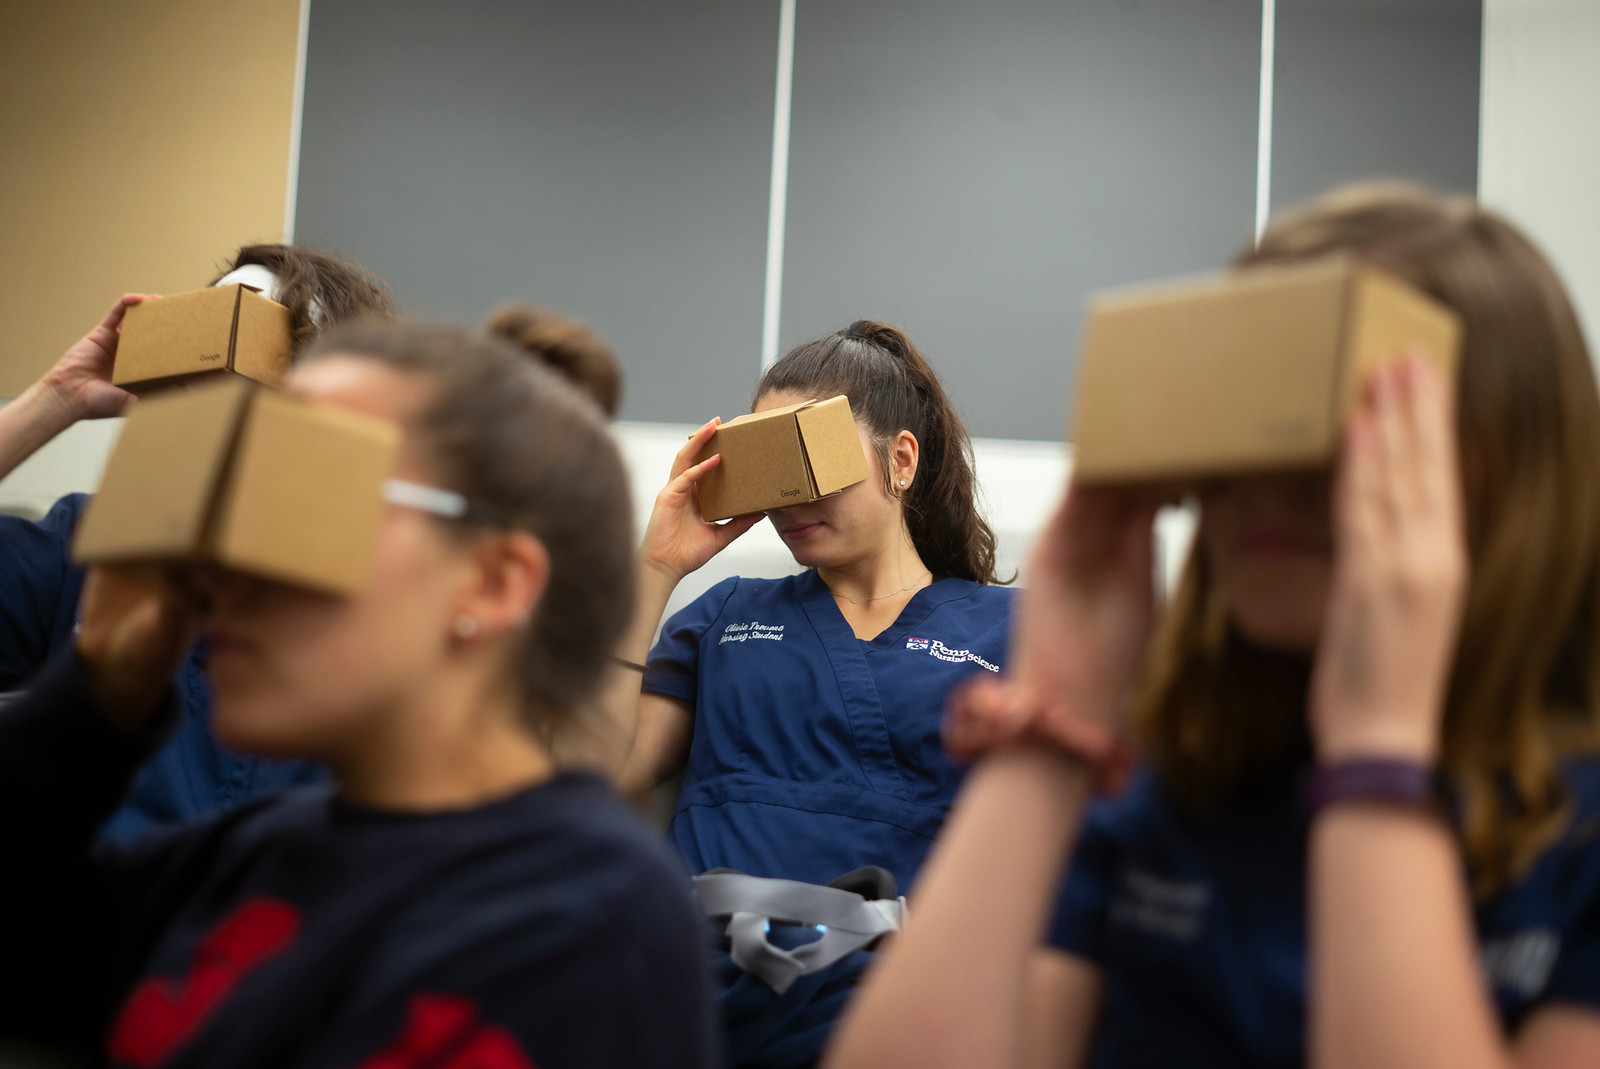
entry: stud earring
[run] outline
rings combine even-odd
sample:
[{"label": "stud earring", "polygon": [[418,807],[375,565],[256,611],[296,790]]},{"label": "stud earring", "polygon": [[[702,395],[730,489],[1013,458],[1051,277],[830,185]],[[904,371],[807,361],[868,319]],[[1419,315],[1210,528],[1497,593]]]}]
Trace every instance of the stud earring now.
[{"label": "stud earring", "polygon": [[457,617],[453,625],[454,634],[460,639],[469,639],[477,635],[479,624],[475,617],[464,614]]},{"label": "stud earring", "polygon": [[899,482],[900,488],[904,489],[906,486],[906,480],[902,479]]}]

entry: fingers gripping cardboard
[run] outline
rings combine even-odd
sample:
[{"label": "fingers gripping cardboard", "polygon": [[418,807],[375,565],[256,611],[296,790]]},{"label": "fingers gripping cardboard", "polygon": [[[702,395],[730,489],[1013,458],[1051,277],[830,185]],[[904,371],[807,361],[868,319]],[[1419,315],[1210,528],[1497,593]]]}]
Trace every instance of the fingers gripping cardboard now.
[{"label": "fingers gripping cardboard", "polygon": [[140,303],[126,310],[112,375],[113,383],[137,394],[194,376],[241,376],[266,385],[280,385],[290,366],[292,350],[289,309],[260,295],[249,287],[239,284],[198,290]]},{"label": "fingers gripping cardboard", "polygon": [[1075,477],[1086,482],[1163,480],[1329,464],[1335,458],[1344,421],[1357,405],[1364,376],[1373,367],[1415,349],[1453,380],[1462,331],[1457,314],[1399,279],[1344,253],[1301,264],[1250,268],[1212,279],[1099,296],[1091,302],[1081,356],[1075,418],[1069,436],[1076,446]]},{"label": "fingers gripping cardboard", "polygon": [[719,453],[723,459],[697,485],[702,518],[716,520],[813,501],[833,494],[868,477],[870,470],[847,399],[842,396],[742,416],[720,426],[696,459],[697,463]]},{"label": "fingers gripping cardboard", "polygon": [[399,445],[399,428],[382,420],[315,405],[257,388],[241,378],[229,378],[200,388],[143,401],[133,411],[74,539],[74,558],[85,564],[137,561],[210,562],[255,575],[333,593],[356,593],[369,582],[377,529],[383,510],[382,485],[392,470]]}]

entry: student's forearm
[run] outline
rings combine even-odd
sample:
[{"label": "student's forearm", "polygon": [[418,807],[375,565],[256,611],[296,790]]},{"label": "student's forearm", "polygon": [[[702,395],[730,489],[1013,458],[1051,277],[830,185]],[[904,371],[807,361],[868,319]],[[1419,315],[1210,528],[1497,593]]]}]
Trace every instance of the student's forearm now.
[{"label": "student's forearm", "polygon": [[633,619],[618,652],[619,656],[642,665],[648,655],[667,605],[680,579],[641,561],[637,566],[638,579],[636,595],[636,607]]},{"label": "student's forearm", "polygon": [[906,929],[871,973],[841,1027],[826,1063],[827,1069],[876,1069],[888,1065],[1006,1069],[1020,1064],[1028,964],[1040,944],[1067,857],[1080,825],[1089,795],[1088,778],[1082,767],[1051,750],[1021,750],[991,756],[974,769],[919,879]]},{"label": "student's forearm", "polygon": [[1444,824],[1426,815],[1378,805],[1345,805],[1326,810],[1316,819],[1311,842],[1312,969],[1311,1064],[1318,1069],[1505,1069],[1512,1064],[1481,976],[1458,849]]},{"label": "student's forearm", "polygon": [[42,382],[35,382],[16,398],[0,407],[0,478],[7,476],[41,447],[72,425],[76,417],[62,398]]},{"label": "student's forearm", "polygon": [[[600,701],[604,763],[615,777],[623,780],[636,733],[643,672],[632,666],[644,664],[667,604],[679,581],[649,565],[639,562],[634,618],[616,650],[616,658],[631,665],[615,664],[609,670]],[[625,792],[630,785],[622,782]]]}]

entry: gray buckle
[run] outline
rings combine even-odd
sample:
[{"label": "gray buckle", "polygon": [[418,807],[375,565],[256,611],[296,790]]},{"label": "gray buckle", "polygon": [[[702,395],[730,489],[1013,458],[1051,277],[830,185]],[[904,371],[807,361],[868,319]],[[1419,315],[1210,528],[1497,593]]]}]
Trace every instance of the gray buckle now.
[{"label": "gray buckle", "polygon": [[[757,877],[732,873],[709,873],[694,878],[695,889],[708,918],[727,918],[725,932],[730,939],[732,961],[781,995],[800,977],[821,970],[889,933],[902,929],[906,914],[905,898],[869,900],[854,892],[798,881]],[[771,920],[816,927],[823,933],[819,939],[791,951],[773,945],[768,938]]]}]

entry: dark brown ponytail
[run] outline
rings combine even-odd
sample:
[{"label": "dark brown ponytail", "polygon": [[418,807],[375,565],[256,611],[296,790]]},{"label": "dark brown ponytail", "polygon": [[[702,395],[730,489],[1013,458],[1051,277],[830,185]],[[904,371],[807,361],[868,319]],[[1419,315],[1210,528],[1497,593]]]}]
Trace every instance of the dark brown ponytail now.
[{"label": "dark brown ponytail", "polygon": [[900,430],[911,431],[920,445],[917,477],[901,498],[911,539],[921,558],[936,576],[962,578],[985,584],[1001,583],[995,573],[997,539],[978,511],[970,438],[931,367],[903,332],[887,324],[862,319],[842,330],[792,349],[764,373],[755,397],[786,390],[819,398],[845,394],[857,419],[866,425],[879,455],[879,465],[891,495],[896,489],[888,485],[888,444]]}]

